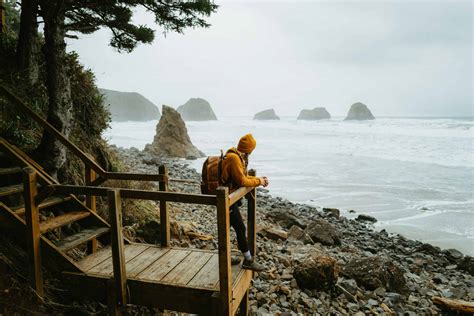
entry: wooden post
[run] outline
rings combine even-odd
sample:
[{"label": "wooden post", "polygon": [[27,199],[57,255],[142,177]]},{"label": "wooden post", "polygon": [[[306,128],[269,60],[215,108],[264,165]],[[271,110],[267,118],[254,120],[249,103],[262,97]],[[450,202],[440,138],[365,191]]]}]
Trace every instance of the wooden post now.
[{"label": "wooden post", "polygon": [[[97,177],[96,173],[93,169],[86,165],[85,168],[85,182],[86,186],[90,186],[96,179]],[[87,242],[87,251],[90,255],[91,254],[97,251],[98,246],[96,237],[94,238]],[[96,196],[92,196],[88,195],[86,197],[86,206],[94,212],[96,212]]]},{"label": "wooden post", "polygon": [[[169,247],[170,243],[170,225],[168,207],[168,202],[160,200],[160,222],[161,244],[162,247]],[[159,168],[159,174],[166,176],[164,180],[159,182],[159,190],[164,192],[168,191],[168,171],[166,166],[162,165]]]},{"label": "wooden post", "polygon": [[[124,252],[124,242],[122,232],[122,220],[121,203],[120,190],[118,189],[108,190],[108,197],[109,215],[111,230],[112,253],[114,286],[116,300],[114,309],[117,310],[117,306],[124,306],[127,302],[126,277],[126,270]],[[113,306],[109,306],[110,310]]]},{"label": "wooden post", "polygon": [[[256,193],[256,189],[254,189],[247,194],[248,214],[248,225],[247,223],[248,231],[248,241],[251,254],[254,256],[256,255]],[[256,176],[256,170],[252,169],[248,171],[250,176]]]},{"label": "wooden post", "polygon": [[220,291],[221,309],[219,315],[230,315],[232,311],[232,276],[231,272],[230,237],[229,197],[228,187],[219,187],[216,192],[217,202],[218,241],[219,271]]},{"label": "wooden post", "polygon": [[29,259],[29,278],[32,286],[40,297],[44,297],[43,277],[42,275],[41,264],[40,241],[39,210],[35,201],[37,194],[37,189],[36,172],[31,167],[27,167],[23,169],[24,171],[24,194],[25,210],[26,232],[27,247]]}]

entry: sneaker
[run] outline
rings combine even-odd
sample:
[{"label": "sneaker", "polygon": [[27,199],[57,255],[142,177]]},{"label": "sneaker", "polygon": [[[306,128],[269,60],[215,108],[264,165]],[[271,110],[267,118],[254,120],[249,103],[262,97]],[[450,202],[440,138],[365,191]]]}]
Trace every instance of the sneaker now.
[{"label": "sneaker", "polygon": [[241,260],[242,262],[242,257],[240,256],[231,256],[231,265],[235,265],[240,264]]},{"label": "sneaker", "polygon": [[245,269],[251,270],[257,272],[261,272],[265,270],[265,267],[262,265],[256,262],[252,259],[253,260],[249,260],[245,259],[243,262],[242,267]]}]

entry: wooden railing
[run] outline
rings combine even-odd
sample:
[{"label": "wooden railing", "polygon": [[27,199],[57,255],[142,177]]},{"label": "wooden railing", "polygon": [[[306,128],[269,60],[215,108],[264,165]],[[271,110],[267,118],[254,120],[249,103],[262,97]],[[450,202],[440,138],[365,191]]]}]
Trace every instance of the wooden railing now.
[{"label": "wooden railing", "polygon": [[[85,165],[85,181],[86,185],[97,186],[110,179],[119,180],[148,181],[167,182],[170,180],[164,174],[148,174],[130,173],[110,172],[105,170],[91,158],[53,126],[34,111],[22,100],[7,88],[0,81],[0,93],[8,99],[11,103],[15,105],[15,109],[19,109],[25,114],[36,122],[45,131],[51,134],[69,150],[79,158]],[[91,200],[87,203],[91,203],[91,207],[94,207]]]},{"label": "wooden railing", "polygon": [[[121,305],[126,304],[126,274],[124,254],[124,240],[122,234],[121,198],[151,200],[160,202],[160,213],[161,243],[163,247],[168,247],[170,243],[170,232],[168,202],[176,202],[217,206],[219,274],[222,314],[228,314],[233,305],[232,298],[232,282],[230,242],[230,220],[229,211],[231,206],[242,198],[246,198],[248,202],[248,235],[249,247],[252,255],[256,255],[256,188],[241,188],[230,194],[227,187],[218,187],[216,195],[208,195],[168,192],[168,184],[170,180],[180,182],[198,183],[197,181],[180,179],[169,179],[167,170],[165,166],[159,166],[159,174],[146,174],[109,172],[105,170],[84,152],[71,142],[55,128],[31,109],[20,99],[0,83],[0,92],[21,110],[42,127],[45,131],[50,133],[68,149],[74,153],[85,165],[85,186],[50,184],[45,186],[43,195],[33,191],[28,191],[26,202],[27,206],[27,219],[32,238],[29,242],[32,254],[36,253],[39,248],[36,217],[37,216],[35,208],[42,199],[51,194],[67,194],[86,195],[86,205],[95,212],[96,196],[108,197],[109,215],[112,237],[112,253],[116,298]],[[97,186],[110,179],[121,180],[146,181],[159,181],[159,191],[140,190]],[[36,178],[35,173],[30,170],[25,173],[25,186],[32,179]],[[41,264],[38,256],[33,256],[38,259],[34,263],[35,269],[39,269],[39,276]],[[248,173],[255,176],[255,170]],[[33,216],[32,220],[28,220],[28,216]]]},{"label": "wooden railing", "polygon": [[[168,192],[165,188],[161,191],[138,190],[117,188],[85,186],[63,185],[49,185],[55,194],[80,194],[88,196],[102,196],[108,198],[109,216],[112,234],[112,251],[115,288],[117,297],[121,304],[126,304],[125,286],[126,282],[126,273],[123,249],[121,201],[122,198],[160,201],[160,222],[166,221],[165,230],[161,230],[161,240],[162,246],[168,246],[170,235],[169,218],[167,202],[175,202],[217,206],[218,247],[220,291],[223,312],[232,307],[232,283],[230,233],[230,206],[245,197],[248,202],[248,237],[251,254],[256,255],[256,222],[255,218],[256,204],[256,188],[241,188],[230,194],[227,187],[218,187],[216,195],[208,195]],[[166,175],[166,168],[162,167],[161,169]]]}]

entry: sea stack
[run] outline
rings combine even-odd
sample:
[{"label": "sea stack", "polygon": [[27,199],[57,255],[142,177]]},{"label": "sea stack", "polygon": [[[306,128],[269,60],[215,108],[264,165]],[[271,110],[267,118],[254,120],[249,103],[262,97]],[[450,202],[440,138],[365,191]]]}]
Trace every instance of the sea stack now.
[{"label": "sea stack", "polygon": [[174,157],[190,159],[194,159],[206,156],[202,152],[193,145],[189,137],[185,123],[178,112],[169,106],[163,105],[161,118],[156,127],[156,133],[152,144],[147,144],[144,150],[148,152],[152,153],[161,157]]},{"label": "sea stack", "polygon": [[313,120],[330,119],[331,117],[330,113],[323,107],[316,107],[315,109],[309,110],[305,109],[301,111],[297,119],[300,120]]},{"label": "sea stack", "polygon": [[201,98],[191,98],[184,104],[178,107],[177,110],[185,121],[201,121],[218,120],[210,105],[209,102]]},{"label": "sea stack", "polygon": [[109,108],[112,117],[112,121],[141,121],[158,120],[161,115],[157,106],[140,94],[136,92],[124,92],[105,89],[98,89],[104,98],[104,102]]},{"label": "sea stack", "polygon": [[375,118],[372,114],[371,112],[365,104],[358,102],[359,103],[354,103],[351,107],[345,120],[374,120]]},{"label": "sea stack", "polygon": [[256,120],[280,120],[280,117],[276,115],[274,109],[269,109],[267,110],[266,110],[256,113],[253,119]]}]

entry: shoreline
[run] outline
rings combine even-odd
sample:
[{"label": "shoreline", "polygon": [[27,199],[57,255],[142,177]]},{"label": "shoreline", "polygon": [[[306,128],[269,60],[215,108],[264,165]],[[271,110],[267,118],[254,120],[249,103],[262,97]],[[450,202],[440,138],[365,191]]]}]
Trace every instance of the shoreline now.
[{"label": "shoreline", "polygon": [[[407,238],[434,245],[443,249],[448,249],[453,248],[459,250],[465,255],[474,256],[474,250],[473,246],[469,246],[469,242],[474,243],[474,239],[462,234],[454,234],[456,233],[440,230],[436,230],[431,227],[425,227],[421,225],[410,225],[409,221],[413,219],[422,219],[427,217],[429,221],[431,216],[446,216],[448,213],[436,210],[435,211],[429,210],[423,211],[427,214],[415,214],[411,217],[405,217],[384,219],[380,213],[394,213],[392,209],[381,211],[360,211],[359,207],[354,207],[357,203],[349,207],[345,206],[340,207],[337,205],[320,203],[319,201],[311,199],[303,201],[299,200],[293,200],[283,194],[272,193],[272,189],[268,189],[270,195],[276,198],[279,197],[287,200],[293,203],[307,205],[318,209],[327,208],[336,208],[340,210],[342,215],[350,219],[354,219],[360,214],[367,214],[376,218],[377,220],[373,227],[376,231],[386,230],[391,233],[396,234],[400,234]],[[197,172],[200,172],[199,168],[202,159],[198,159],[199,165],[193,161],[181,160],[183,163],[187,164]],[[408,205],[400,206],[406,212],[412,212],[411,208]],[[418,208],[413,210],[414,213],[425,205],[421,203]],[[465,246],[458,246],[463,244]]]},{"label": "shoreline", "polygon": [[[396,313],[437,315],[441,312],[430,299],[435,296],[470,301],[474,300],[474,259],[454,249],[443,250],[430,244],[408,239],[398,234],[389,234],[386,230],[376,231],[370,222],[347,219],[336,209],[316,208],[308,205],[293,203],[280,197],[273,197],[266,189],[258,189],[257,208],[257,224],[259,228],[257,239],[258,250],[257,258],[268,270],[257,275],[250,293],[251,311],[261,315],[287,312],[293,314],[318,312],[322,314],[333,313],[353,314],[362,313],[387,313],[386,308]],[[191,205],[175,205],[170,217],[179,225],[190,228],[196,236],[207,236],[208,240],[183,235],[172,240],[174,244],[215,250],[217,245],[215,215],[209,208]],[[160,164],[168,164],[170,177],[199,180],[200,176],[188,161],[177,159],[161,159],[132,148],[128,149],[115,147],[120,159],[135,172],[156,173]],[[331,258],[338,276],[334,280],[336,287],[320,288],[314,276],[309,281],[311,286],[306,287],[300,276],[302,271],[315,255]],[[398,289],[389,282],[375,288],[361,278],[350,266],[364,259],[372,264],[379,263],[379,267],[372,267],[374,271],[387,271],[387,264],[394,263],[401,272],[393,277],[404,287]],[[197,194],[199,187],[171,182],[170,189]],[[375,283],[384,276],[374,274],[370,281]],[[232,244],[235,249],[235,236],[232,231]],[[311,230],[317,223],[319,228]],[[301,236],[311,236],[307,240]],[[241,214],[245,215],[242,207]]]}]

